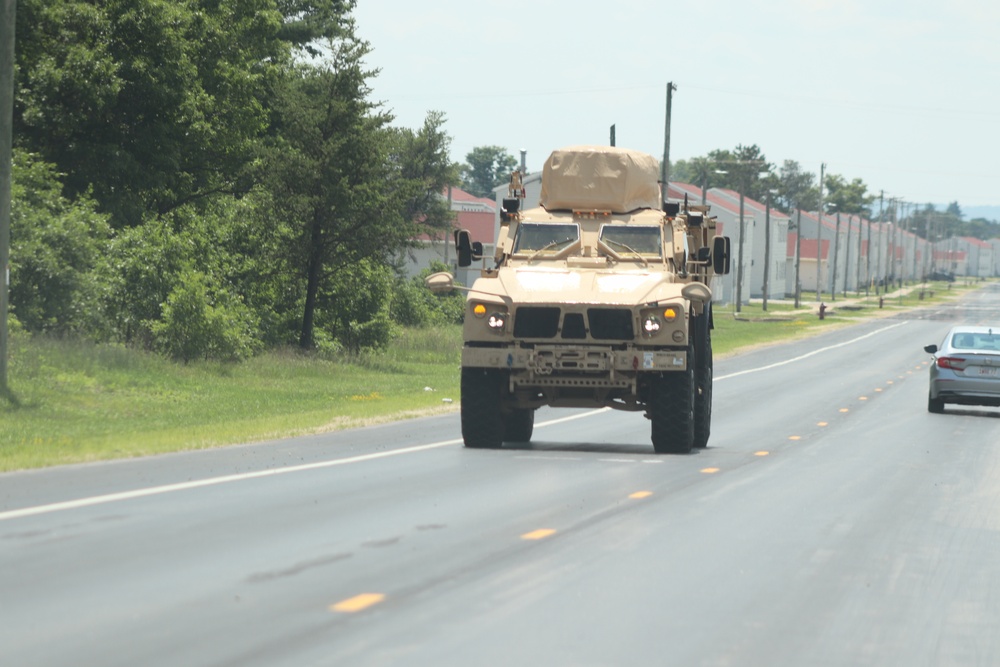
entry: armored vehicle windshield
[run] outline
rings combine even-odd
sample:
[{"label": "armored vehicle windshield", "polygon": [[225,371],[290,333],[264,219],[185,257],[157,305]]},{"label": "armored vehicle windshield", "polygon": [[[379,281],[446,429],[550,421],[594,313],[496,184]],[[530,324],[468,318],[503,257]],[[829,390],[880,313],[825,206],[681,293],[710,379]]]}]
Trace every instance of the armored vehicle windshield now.
[{"label": "armored vehicle windshield", "polygon": [[524,222],[519,227],[513,249],[514,253],[522,253],[539,252],[545,250],[559,250],[577,241],[581,235],[579,225],[572,224],[536,223]]},{"label": "armored vehicle windshield", "polygon": [[617,250],[624,249],[641,255],[648,256],[660,257],[662,252],[662,240],[660,226],[639,226],[605,225],[601,228],[600,240]]}]

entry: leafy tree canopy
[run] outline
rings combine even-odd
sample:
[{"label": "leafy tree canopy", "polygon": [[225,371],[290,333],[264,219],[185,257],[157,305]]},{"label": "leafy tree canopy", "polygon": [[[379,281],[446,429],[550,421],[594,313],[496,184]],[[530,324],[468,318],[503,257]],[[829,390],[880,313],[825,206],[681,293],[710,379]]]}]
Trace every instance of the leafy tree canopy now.
[{"label": "leafy tree canopy", "polygon": [[478,146],[466,155],[466,162],[461,168],[462,188],[473,195],[490,198],[494,188],[508,182],[512,171],[517,167],[517,159],[500,146]]},{"label": "leafy tree canopy", "polygon": [[250,187],[248,166],[255,158],[259,139],[267,128],[275,81],[286,71],[294,48],[323,35],[340,34],[350,22],[345,13],[354,6],[353,0],[114,0],[101,3],[90,0],[20,0],[17,16],[17,89],[15,93],[14,133],[20,146],[39,154],[65,174],[64,183],[68,197],[89,191],[116,227],[140,224],[147,215],[163,214],[185,203],[220,193],[243,193]]},{"label": "leafy tree canopy", "polygon": [[796,209],[815,211],[819,205],[819,192],[816,182],[815,174],[803,170],[798,162],[793,160],[785,160],[780,168],[778,178],[778,199],[779,205],[789,211]]},{"label": "leafy tree canopy", "polygon": [[741,144],[733,150],[719,149],[709,152],[707,156],[697,157],[687,161],[680,160],[671,170],[671,180],[688,182],[700,186],[715,187],[729,189],[743,194],[756,200],[764,201],[768,189],[773,185],[770,181],[764,180],[773,168],[757,145],[745,146]]},{"label": "leafy tree canopy", "polygon": [[871,205],[876,197],[867,193],[867,187],[859,177],[848,183],[844,177],[836,174],[828,174],[825,178],[825,185],[827,189],[827,195],[824,200],[828,212],[839,212],[845,214],[854,214],[863,216],[867,218],[871,218]]}]

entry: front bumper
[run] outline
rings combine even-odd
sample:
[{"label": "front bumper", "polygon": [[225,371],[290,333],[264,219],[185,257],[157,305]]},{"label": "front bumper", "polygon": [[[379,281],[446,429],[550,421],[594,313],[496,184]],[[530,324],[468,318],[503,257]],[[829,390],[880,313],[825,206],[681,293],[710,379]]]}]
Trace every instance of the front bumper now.
[{"label": "front bumper", "polygon": [[617,350],[610,347],[587,346],[538,345],[532,348],[506,347],[498,348],[464,347],[462,354],[462,367],[492,368],[516,371],[527,371],[534,375],[547,376],[563,374],[603,374],[649,372],[669,372],[686,370],[687,354],[685,350],[651,350],[639,348]]}]

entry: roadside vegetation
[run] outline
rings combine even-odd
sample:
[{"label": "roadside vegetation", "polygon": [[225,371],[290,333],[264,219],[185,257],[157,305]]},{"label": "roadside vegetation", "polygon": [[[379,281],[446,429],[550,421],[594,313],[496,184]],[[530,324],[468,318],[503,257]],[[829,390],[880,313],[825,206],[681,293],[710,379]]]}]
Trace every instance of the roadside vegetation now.
[{"label": "roadside vegetation", "polygon": [[[117,344],[97,343],[31,334],[19,328],[12,334],[11,371],[13,402],[0,402],[0,469],[4,471],[212,447],[341,429],[455,410],[459,404],[459,371],[462,326],[451,322],[421,327],[402,327],[386,348],[355,354],[304,353],[295,347],[270,350],[241,363],[201,360],[179,363],[158,354]],[[716,309],[713,343],[717,358],[742,350],[805,336],[856,322],[859,318],[883,316],[941,302],[978,285],[955,285],[950,291],[944,283],[935,283],[920,299],[918,288],[901,297],[888,299],[880,310],[877,298],[852,295],[834,302],[823,321],[808,307],[796,310],[788,302],[770,302],[766,312],[757,301],[734,313],[731,306]]]},{"label": "roadside vegetation", "polygon": [[[442,193],[456,184],[483,195],[507,180],[516,160],[501,146],[474,147],[463,166],[453,162],[445,114],[429,109],[420,127],[399,127],[385,103],[371,98],[376,71],[366,63],[374,46],[360,38],[353,14],[357,0],[170,1],[19,0],[17,10],[11,194],[8,386],[0,386],[0,471],[266,439],[454,408],[457,397],[462,295],[433,295],[407,274],[408,254],[423,239],[443,238],[455,217]],[[677,176],[713,186],[747,182],[751,196],[777,190],[776,204],[806,206],[820,194],[814,177],[790,162],[775,171],[755,144],[676,164]],[[809,310],[793,313],[774,303],[765,316],[749,307],[737,317],[717,316],[717,354],[838,324],[866,313],[841,311],[820,323]],[[929,210],[912,212],[909,228],[924,237],[992,233],[994,224],[965,229],[957,202],[942,217]],[[826,201],[842,213],[870,215],[874,198],[860,180],[828,175]],[[879,206],[881,221],[898,221],[897,215]]]}]

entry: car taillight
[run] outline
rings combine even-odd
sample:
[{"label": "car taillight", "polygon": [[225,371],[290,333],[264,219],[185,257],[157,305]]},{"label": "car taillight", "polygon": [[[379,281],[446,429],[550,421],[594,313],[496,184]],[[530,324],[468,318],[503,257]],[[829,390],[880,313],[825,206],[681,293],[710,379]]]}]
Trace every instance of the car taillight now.
[{"label": "car taillight", "polygon": [[959,371],[964,370],[967,362],[965,359],[956,357],[939,357],[936,362],[937,367]]}]

